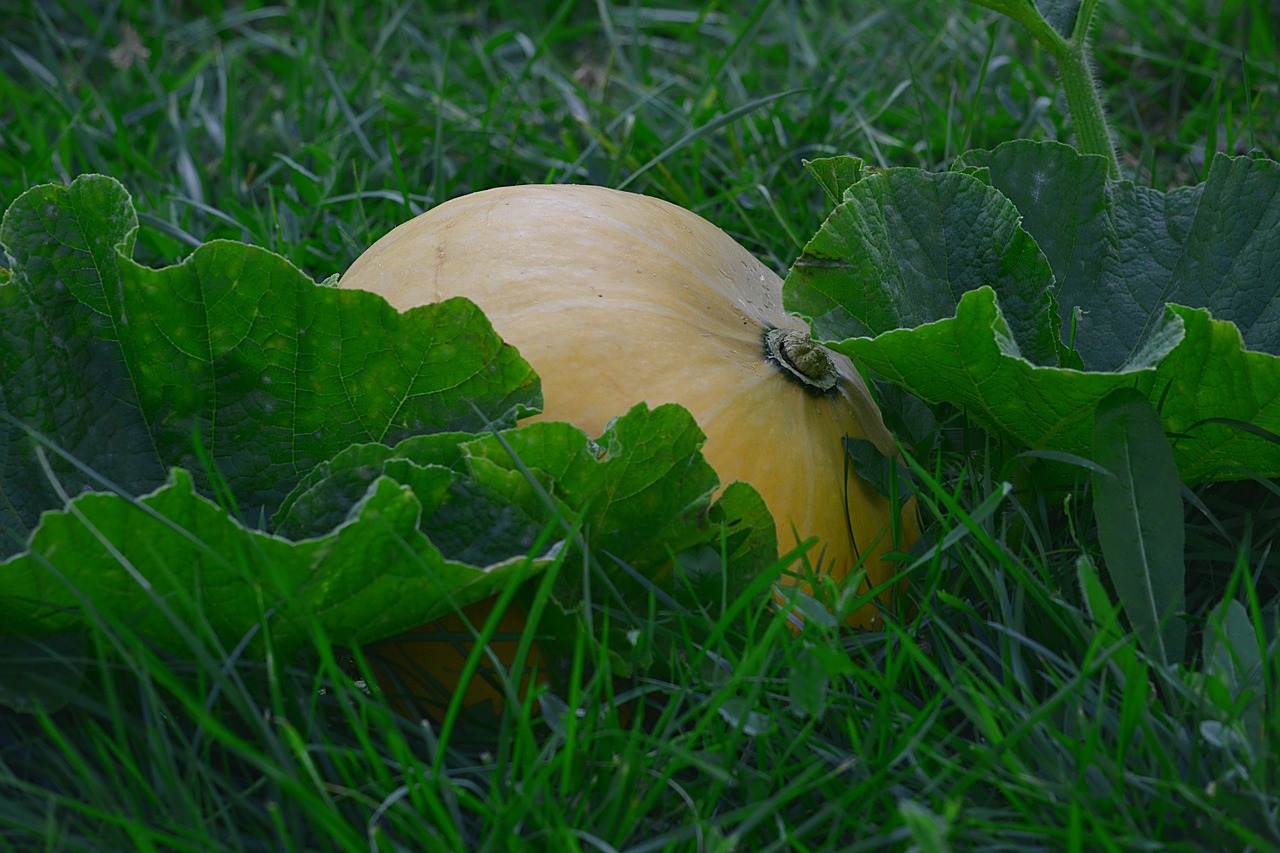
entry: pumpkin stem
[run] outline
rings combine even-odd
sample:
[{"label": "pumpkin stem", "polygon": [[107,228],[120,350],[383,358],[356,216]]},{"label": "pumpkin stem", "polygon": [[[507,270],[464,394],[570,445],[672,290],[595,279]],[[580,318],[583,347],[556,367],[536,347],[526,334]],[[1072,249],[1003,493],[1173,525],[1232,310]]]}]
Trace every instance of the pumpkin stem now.
[{"label": "pumpkin stem", "polygon": [[791,329],[773,328],[765,331],[763,342],[766,358],[775,364],[789,378],[814,391],[825,393],[835,387],[838,377],[836,367],[825,347],[815,342],[806,334]]}]

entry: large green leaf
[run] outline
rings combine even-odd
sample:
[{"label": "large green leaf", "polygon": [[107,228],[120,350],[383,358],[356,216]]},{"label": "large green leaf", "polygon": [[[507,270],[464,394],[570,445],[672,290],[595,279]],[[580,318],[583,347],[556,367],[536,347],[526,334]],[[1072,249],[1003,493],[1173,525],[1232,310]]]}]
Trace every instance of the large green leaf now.
[{"label": "large green leaf", "polygon": [[76,498],[65,511],[47,512],[32,538],[29,551],[0,564],[0,623],[5,634],[38,635],[82,628],[105,617],[128,621],[134,632],[172,650],[189,646],[189,626],[206,623],[229,647],[265,622],[280,654],[287,654],[310,638],[309,620],[315,618],[335,643],[367,642],[412,627],[425,615],[447,608],[448,594],[478,600],[531,569],[523,553],[491,566],[470,566],[445,559],[416,527],[423,508],[413,491],[385,477],[374,481],[347,521],[325,535],[296,543],[243,526],[213,502],[196,494],[190,474],[174,468],[166,485],[137,501],[109,493],[89,493]]},{"label": "large green leaf", "polygon": [[1019,352],[1036,364],[1058,364],[1059,352],[1051,321],[1056,312],[1050,267],[1030,236],[1018,226],[1019,214],[1009,201],[974,175],[958,172],[939,174],[904,168],[862,172],[862,179],[845,188],[842,200],[808,244],[787,278],[786,308],[812,318],[815,334],[827,341],[921,326],[953,315],[962,294],[985,285],[997,288]]},{"label": "large green leaf", "polygon": [[1088,370],[1116,370],[1142,346],[1165,303],[1207,308],[1215,319],[1236,323],[1249,349],[1280,355],[1280,275],[1276,274],[1276,254],[1280,241],[1280,165],[1270,161],[1218,157],[1205,183],[1164,193],[1126,181],[1108,182],[1104,158],[1081,154],[1063,144],[1020,142],[962,155],[960,165],[986,167],[992,184],[1012,201],[1022,216],[1022,227],[1033,236],[1052,266],[1064,323],[1070,323],[1077,305],[1084,312],[1076,318],[1074,342]]},{"label": "large green leaf", "polygon": [[[7,537],[0,566],[0,635],[41,637],[119,621],[162,647],[178,650],[203,639],[206,627],[224,644],[260,649],[267,634],[280,655],[306,644],[317,627],[338,644],[362,644],[393,636],[520,581],[575,549],[634,605],[678,597],[697,605],[740,589],[777,556],[772,519],[756,491],[733,483],[713,501],[719,481],[699,452],[704,436],[684,408],[637,406],[594,441],[566,424],[513,425],[540,402],[536,377],[514,350],[502,344],[473,303],[457,299],[399,314],[376,295],[318,286],[276,255],[231,241],[205,244],[179,265],[153,271],[128,258],[137,223],[128,194],[113,180],[96,176],[29,191],[9,208],[0,230],[14,269],[1,283],[0,525]],[[556,596],[562,614],[575,611],[582,573],[564,572]]]},{"label": "large green leaf", "polygon": [[1092,419],[1097,403],[1111,390],[1135,384],[1148,389],[1154,378],[1152,364],[1167,353],[1185,334],[1178,315],[1166,316],[1158,347],[1152,347],[1146,361],[1131,364],[1125,373],[1086,373],[1065,368],[1038,366],[1021,357],[993,289],[986,286],[963,294],[953,316],[913,329],[894,330],[872,338],[856,338],[829,345],[932,403],[944,401],[964,407],[967,413],[991,432],[1013,438],[1019,445],[1055,449],[1087,456],[1092,445]]},{"label": "large green leaf", "polygon": [[[379,445],[354,446],[318,468],[286,503],[280,524],[295,540],[249,528],[197,492],[188,472],[174,468],[165,485],[139,500],[105,492],[80,495],[64,510],[46,512],[27,552],[0,564],[0,634],[45,635],[84,627],[103,616],[128,621],[136,632],[168,648],[184,647],[190,627],[205,621],[228,646],[267,625],[278,653],[285,654],[308,642],[314,624],[341,645],[367,643],[405,631],[532,575],[562,552],[569,532],[560,521],[579,519],[592,547],[660,583],[680,553],[726,543],[737,572],[730,586],[737,589],[776,556],[773,524],[757,493],[739,484],[711,503],[717,479],[698,451],[704,438],[687,412],[678,406],[638,407],[612,424],[597,444],[566,424],[540,423],[480,436],[458,434],[415,437],[390,448]],[[552,497],[559,515],[542,499],[529,477]]]},{"label": "large green leaf", "polygon": [[[1060,145],[1022,142],[964,156],[962,174],[934,175],[904,168],[875,173],[852,185],[788,277],[784,293],[787,306],[811,317],[818,337],[926,400],[961,405],[990,431],[1022,446],[1089,455],[1096,404],[1118,386],[1136,387],[1157,404],[1166,432],[1177,434],[1174,457],[1186,481],[1235,476],[1244,468],[1266,476],[1280,475],[1280,446],[1265,434],[1280,433],[1280,279],[1266,260],[1280,255],[1280,164],[1220,157],[1203,186],[1165,194],[1106,179],[1104,162]],[[1049,360],[1045,342],[1073,332],[1078,355],[1059,344],[1060,361]],[[1036,291],[1057,297],[1064,316],[1048,314]],[[999,259],[1034,255],[1044,262],[1010,266]],[[920,200],[921,210],[907,210],[908,199]]]},{"label": "large green leaf", "polygon": [[[154,271],[128,259],[138,222],[126,190],[111,178],[85,175],[66,187],[46,184],[26,192],[11,205],[0,225],[0,241],[13,260],[13,277],[0,288],[0,399],[5,417],[0,430],[0,555],[19,552],[42,511],[63,506],[50,475],[70,494],[101,486],[95,475],[134,495],[156,489],[174,465],[190,469],[202,490],[207,484],[201,452],[214,462],[247,520],[271,514],[304,473],[353,442],[395,442],[412,434],[508,425],[541,403],[536,375],[512,348],[502,344],[476,306],[461,299],[398,313],[378,295],[320,287],[281,257],[254,247],[223,240],[203,245],[179,265]],[[27,430],[41,434],[78,460],[80,467],[52,455],[49,473],[40,466]]]},{"label": "large green leaf", "polygon": [[[1280,477],[1280,446],[1274,435],[1280,433],[1280,355],[1246,349],[1236,324],[1211,318],[1209,311],[1175,306],[1168,306],[1165,313],[1179,317],[1185,330],[1185,340],[1158,364],[1155,381],[1150,387],[1150,399],[1158,406],[1165,431],[1177,437],[1174,446],[1178,466],[1183,478],[1191,482],[1239,477],[1246,470],[1265,477]],[[1271,435],[1241,428],[1243,423],[1268,431]]]}]

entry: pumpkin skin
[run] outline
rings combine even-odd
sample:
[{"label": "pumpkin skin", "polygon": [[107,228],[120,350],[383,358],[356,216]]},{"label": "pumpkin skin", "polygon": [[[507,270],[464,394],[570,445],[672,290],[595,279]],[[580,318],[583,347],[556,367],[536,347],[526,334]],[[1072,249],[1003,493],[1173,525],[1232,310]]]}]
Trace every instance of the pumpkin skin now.
[{"label": "pumpkin skin", "polygon": [[[442,721],[474,643],[471,624],[478,628],[485,623],[494,604],[495,596],[463,607],[461,613],[448,614],[406,635],[375,644],[368,650],[379,682],[400,711],[411,717],[423,715],[438,722]],[[476,672],[467,685],[461,706],[468,709],[487,703],[495,716],[504,707],[506,698],[499,677],[490,660],[482,659]],[[500,617],[489,647],[503,664],[509,666],[516,656],[520,637],[526,626],[525,611],[518,600],[512,600]],[[544,682],[548,665],[536,641],[531,648],[516,688],[522,701],[531,686],[534,666]]]},{"label": "pumpkin skin", "polygon": [[[902,513],[903,542],[891,542],[889,503],[853,472],[841,442],[845,436],[870,439],[886,456],[895,452],[892,438],[862,378],[847,358],[823,348],[836,372],[834,388],[823,394],[804,386],[767,356],[761,341],[770,328],[791,329],[807,336],[807,323],[782,311],[782,280],[725,233],[693,212],[654,198],[594,186],[530,185],[494,189],[450,200],[392,230],[359,257],[338,284],[379,293],[400,311],[460,295],[478,304],[502,338],[515,346],[543,380],[544,411],[535,418],[570,422],[595,438],[613,418],[643,400],[652,407],[672,401],[687,407],[707,437],[702,453],[725,483],[743,479],[759,491],[774,517],[783,553],[805,538],[820,537],[806,557],[819,573],[841,581],[863,554],[868,582],[878,585],[892,577],[895,567],[880,555],[909,546],[918,535],[913,512]],[[851,626],[875,628],[881,617],[870,604],[849,616]]]}]

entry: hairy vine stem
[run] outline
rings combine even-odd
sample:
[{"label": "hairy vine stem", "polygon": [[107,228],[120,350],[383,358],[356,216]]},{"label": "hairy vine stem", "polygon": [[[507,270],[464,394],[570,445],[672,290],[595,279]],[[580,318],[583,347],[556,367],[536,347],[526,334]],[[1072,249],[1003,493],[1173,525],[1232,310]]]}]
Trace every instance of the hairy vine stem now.
[{"label": "hairy vine stem", "polygon": [[1064,91],[1078,147],[1083,152],[1103,156],[1107,161],[1108,175],[1113,179],[1119,178],[1119,165],[1106,116],[1090,61],[1089,39],[1097,0],[1082,0],[1069,39],[1060,34],[1041,14],[1032,0],[970,0],[975,3],[999,12],[1023,25],[1054,59]]}]

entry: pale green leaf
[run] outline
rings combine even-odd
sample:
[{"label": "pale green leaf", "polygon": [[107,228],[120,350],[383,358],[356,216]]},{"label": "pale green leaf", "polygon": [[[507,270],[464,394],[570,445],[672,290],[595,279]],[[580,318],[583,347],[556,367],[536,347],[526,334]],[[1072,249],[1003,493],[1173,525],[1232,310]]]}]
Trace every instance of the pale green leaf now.
[{"label": "pale green leaf", "polygon": [[206,462],[214,464],[247,520],[269,515],[304,473],[354,442],[394,442],[418,433],[509,425],[540,402],[537,378],[513,348],[502,344],[475,305],[457,299],[400,314],[375,295],[319,286],[283,258],[256,247],[221,240],[203,245],[180,264],[155,271],[128,259],[138,222],[128,195],[119,183],[104,176],[82,176],[69,186],[45,185],[27,191],[10,206],[0,226],[0,242],[13,260],[13,277],[0,287],[0,459],[0,555],[19,552],[42,511],[61,507],[63,502],[39,463],[28,431],[39,433],[75,459],[49,454],[52,474],[70,495],[109,484],[135,496],[159,488],[173,465],[191,470],[201,491],[210,489]]}]

